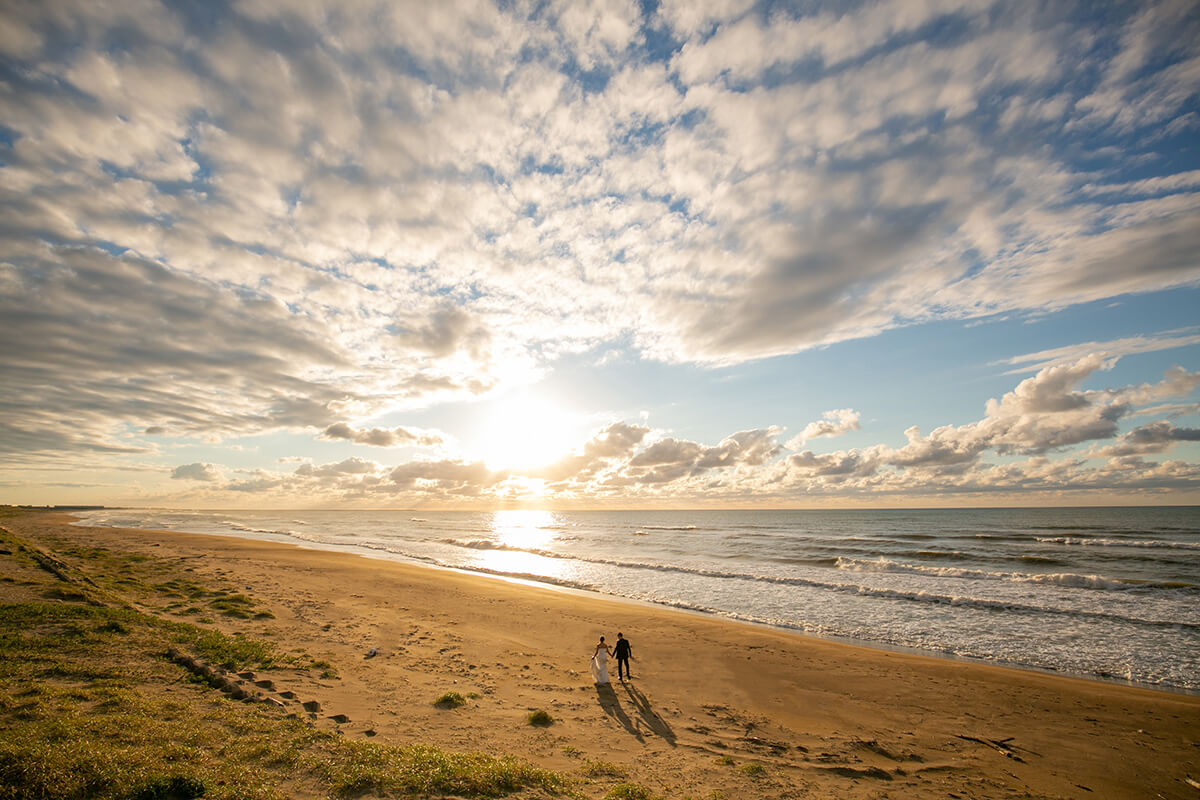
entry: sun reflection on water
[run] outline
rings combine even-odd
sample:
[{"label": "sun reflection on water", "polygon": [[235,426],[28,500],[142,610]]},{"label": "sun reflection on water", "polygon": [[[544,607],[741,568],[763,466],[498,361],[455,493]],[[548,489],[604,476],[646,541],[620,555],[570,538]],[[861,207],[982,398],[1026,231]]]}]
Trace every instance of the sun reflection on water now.
[{"label": "sun reflection on water", "polygon": [[491,528],[495,549],[481,550],[477,556],[480,567],[495,572],[562,578],[568,574],[568,561],[542,555],[532,551],[553,551],[555,541],[558,535],[560,521],[558,515],[552,512],[537,510],[504,510],[493,512]]}]

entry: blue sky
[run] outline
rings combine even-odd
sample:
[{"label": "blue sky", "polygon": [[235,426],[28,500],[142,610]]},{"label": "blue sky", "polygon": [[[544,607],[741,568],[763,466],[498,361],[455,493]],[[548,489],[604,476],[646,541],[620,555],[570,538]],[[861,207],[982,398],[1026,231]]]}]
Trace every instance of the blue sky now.
[{"label": "blue sky", "polygon": [[0,13],[0,386],[0,502],[229,507],[788,507],[1200,503],[1200,13],[1191,2],[1049,4],[910,0],[834,4],[706,0],[702,2],[129,2],[103,6],[80,2],[9,4]]}]

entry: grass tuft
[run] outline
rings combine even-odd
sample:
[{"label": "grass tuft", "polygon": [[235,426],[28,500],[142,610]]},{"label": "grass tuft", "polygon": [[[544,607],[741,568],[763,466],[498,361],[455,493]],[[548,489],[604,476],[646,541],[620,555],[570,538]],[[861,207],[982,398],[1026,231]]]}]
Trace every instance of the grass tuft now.
[{"label": "grass tuft", "polygon": [[466,699],[460,693],[453,691],[448,691],[434,701],[434,705],[441,708],[449,709],[456,708],[466,703]]},{"label": "grass tuft", "polygon": [[627,774],[622,768],[610,762],[599,760],[588,760],[581,769],[581,773],[587,777],[594,778],[624,778]]},{"label": "grass tuft", "polygon": [[646,788],[636,784],[627,783],[623,783],[615,786],[604,796],[604,800],[657,800],[656,796],[654,795]]},{"label": "grass tuft", "polygon": [[170,777],[157,778],[149,782],[136,791],[132,796],[134,800],[190,800],[204,796],[206,789],[203,782],[192,777],[186,776],[174,776]]},{"label": "grass tuft", "polygon": [[530,713],[527,718],[527,723],[532,726],[541,727],[548,727],[556,722],[551,715],[544,710],[539,709]]}]

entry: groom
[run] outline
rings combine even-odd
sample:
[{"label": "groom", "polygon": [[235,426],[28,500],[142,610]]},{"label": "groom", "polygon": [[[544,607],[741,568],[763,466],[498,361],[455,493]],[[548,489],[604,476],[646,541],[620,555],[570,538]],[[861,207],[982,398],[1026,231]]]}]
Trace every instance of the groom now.
[{"label": "groom", "polygon": [[628,640],[624,638],[622,633],[618,633],[614,653],[617,660],[619,680],[624,680],[632,677],[630,671],[629,664],[629,660],[631,656],[631,646]]}]

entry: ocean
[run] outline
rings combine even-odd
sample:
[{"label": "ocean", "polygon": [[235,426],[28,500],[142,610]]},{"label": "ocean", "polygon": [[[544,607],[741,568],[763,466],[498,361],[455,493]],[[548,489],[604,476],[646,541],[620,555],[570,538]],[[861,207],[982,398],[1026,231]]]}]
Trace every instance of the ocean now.
[{"label": "ocean", "polygon": [[81,513],[81,524],[174,530],[287,542],[318,548],[479,572],[590,591],[854,642],[1190,692],[1200,691],[1200,507],[1134,508],[775,511],[413,512],[409,511],[215,511],[108,509]]}]

